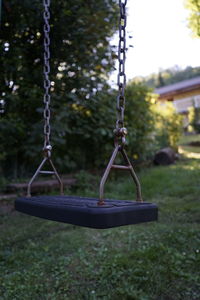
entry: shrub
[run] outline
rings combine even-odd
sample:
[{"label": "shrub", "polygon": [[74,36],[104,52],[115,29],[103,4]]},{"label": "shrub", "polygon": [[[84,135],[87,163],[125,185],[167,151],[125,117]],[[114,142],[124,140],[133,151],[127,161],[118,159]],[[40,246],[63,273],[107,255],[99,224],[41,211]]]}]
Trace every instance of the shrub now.
[{"label": "shrub", "polygon": [[178,145],[177,145],[181,135],[183,128],[182,117],[181,115],[176,113],[175,108],[174,108],[172,103],[166,102],[168,103],[162,104],[158,104],[153,106],[152,109],[154,113],[155,123],[155,130],[154,137],[158,148],[168,147],[169,146],[177,150]]},{"label": "shrub", "polygon": [[189,122],[195,132],[200,133],[200,108],[196,108],[197,107],[194,107],[194,106],[189,109]]},{"label": "shrub", "polygon": [[[74,99],[62,99],[62,103],[56,99],[52,104],[52,120],[51,124],[52,132],[53,160],[60,171],[65,173],[73,170],[82,169],[101,168],[105,166],[113,150],[113,130],[115,126],[116,118],[116,102],[117,92],[106,85],[102,90],[97,92],[88,99],[83,100],[74,95]],[[1,152],[6,154],[2,157],[4,175],[13,177],[14,172],[18,176],[24,176],[32,172],[38,165],[40,161],[40,152],[42,148],[43,126],[43,122],[31,119],[27,119],[27,126],[22,122],[23,118],[18,115],[5,114],[0,121],[0,125],[2,130],[0,138]],[[129,134],[127,139],[130,158],[144,160],[149,156],[149,152],[151,139],[151,133],[153,129],[153,117],[150,109],[149,94],[149,89],[141,84],[138,85],[129,83],[127,87],[126,94],[126,98],[127,102],[125,114],[125,126],[127,126]],[[15,147],[12,146],[15,141]]]},{"label": "shrub", "polygon": [[135,159],[139,159],[139,161],[143,161],[147,159],[151,158],[152,154],[154,150],[152,137],[152,133],[154,129],[154,116],[151,109],[151,105],[150,101],[151,97],[151,91],[148,87],[141,83],[137,84],[131,82],[127,85],[126,92],[126,99],[125,122],[125,127],[127,124],[128,134],[127,140],[128,144],[128,150],[131,158]]}]

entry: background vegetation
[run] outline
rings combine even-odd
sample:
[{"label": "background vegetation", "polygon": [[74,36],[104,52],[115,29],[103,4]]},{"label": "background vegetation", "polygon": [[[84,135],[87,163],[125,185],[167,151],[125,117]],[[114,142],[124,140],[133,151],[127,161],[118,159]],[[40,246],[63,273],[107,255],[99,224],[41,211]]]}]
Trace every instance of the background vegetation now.
[{"label": "background vegetation", "polygon": [[161,69],[159,73],[155,73],[148,75],[150,76],[142,77],[136,77],[134,78],[134,82],[138,83],[139,82],[144,84],[152,88],[157,88],[176,83],[177,82],[190,79],[195,77],[200,76],[200,67],[191,67],[189,66],[184,69],[183,69],[178,66],[174,66],[174,67],[164,70]]},{"label": "background vegetation", "polygon": [[178,143],[183,132],[182,125],[182,115],[176,113],[175,109],[172,103],[170,103],[172,102],[161,105],[157,105],[152,107],[153,113],[154,111],[155,121],[155,128],[154,132],[155,136],[155,139],[158,145],[158,147],[164,148],[169,146],[173,148],[173,149],[177,151],[178,149]]},{"label": "background vegetation", "polygon": [[200,37],[200,20],[199,16],[200,12],[200,0],[186,0],[185,3],[186,3],[186,7],[190,10],[190,14],[188,22],[188,24],[191,29],[193,33],[194,37]]},{"label": "background vegetation", "polygon": [[[52,300],[95,299],[138,300],[199,300],[200,290],[200,236],[199,167],[200,148],[186,145],[194,139],[193,135],[182,138],[180,149],[184,155],[177,163],[168,167],[144,168],[139,174],[142,184],[144,200],[159,204],[159,222],[103,230],[95,230],[43,220],[17,213],[13,208],[13,200],[1,201],[0,214],[0,299],[5,300],[17,299]],[[108,158],[112,147],[112,133],[115,122],[115,110],[116,92],[107,83],[107,77],[113,69],[113,64],[116,54],[109,41],[116,29],[117,19],[117,1],[97,0],[67,0],[52,1],[51,14],[51,31],[52,131],[52,140],[54,148],[54,158],[61,171],[101,167]],[[40,0],[27,1],[4,0],[0,46],[1,51],[0,60],[0,113],[0,183],[3,178],[26,176],[37,166],[40,160],[39,154],[42,148],[43,124],[41,120],[43,91],[42,82],[42,9]],[[126,93],[127,103],[126,117],[129,133],[129,154],[132,160],[145,160],[152,156],[156,149],[169,145],[176,147],[180,130],[180,120],[170,106],[165,110],[154,109],[151,96],[152,90],[146,86],[148,79],[143,82],[129,82]],[[100,178],[82,171],[77,174],[78,184],[69,190],[68,194],[96,197]],[[133,183],[126,176],[109,182],[106,188],[107,198],[134,199]],[[163,74],[157,74],[156,83],[152,80],[149,86],[154,87],[158,83],[162,85],[179,78],[173,74],[163,79]],[[190,69],[188,74],[199,74],[199,69]],[[195,141],[199,141],[199,136],[195,136]],[[199,3],[191,0],[190,3]]]},{"label": "background vegetation", "polygon": [[190,108],[189,113],[189,120],[191,127],[192,125],[193,130],[194,130],[198,133],[200,133],[200,108],[194,106]]},{"label": "background vegetation", "polygon": [[[55,152],[57,157],[63,156],[64,166],[71,168],[79,163],[75,143],[82,149],[83,142],[88,150],[94,139],[90,135],[94,121],[90,124],[92,118],[91,111],[99,110],[99,100],[105,101],[105,96],[109,96],[106,80],[109,73],[113,68],[113,59],[115,55],[109,43],[110,38],[116,30],[117,22],[116,1],[84,1],[78,0],[68,1],[60,0],[51,2],[51,56],[52,132],[53,146],[57,145]],[[28,171],[30,164],[34,165],[35,160],[42,148],[43,128],[42,116],[43,102],[43,80],[42,76],[43,60],[43,22],[42,15],[43,9],[41,0],[33,0],[30,7],[30,1],[22,1],[20,4],[12,0],[3,2],[2,23],[0,45],[2,54],[0,58],[0,66],[3,71],[0,75],[1,96],[5,103],[0,122],[1,133],[0,138],[0,150],[3,169],[6,174],[16,174],[16,176]],[[83,160],[87,160],[84,153],[82,153]],[[103,111],[96,120],[101,119]],[[58,158],[57,163],[61,166]],[[105,107],[104,103],[101,110]]]},{"label": "background vegetation", "polygon": [[[116,0],[85,1],[81,0],[69,1],[52,1],[51,10],[51,93],[52,99],[51,106],[52,112],[51,116],[52,140],[54,160],[60,171],[65,173],[80,169],[100,168],[105,166],[113,147],[113,131],[116,119],[115,103],[117,93],[108,83],[108,77],[114,68],[114,61],[116,57],[116,47],[111,45],[110,41],[117,28],[118,9]],[[39,158],[43,145],[43,80],[42,76],[43,60],[43,36],[42,3],[38,0],[33,0],[30,8],[29,0],[23,0],[19,6],[14,0],[3,1],[2,26],[0,41],[1,54],[0,59],[0,68],[4,71],[0,73],[0,114],[0,167],[1,177],[16,178],[29,176],[38,165]],[[200,69],[189,67],[185,70],[173,69],[164,71],[143,80],[134,80],[128,83],[126,94],[126,105],[125,124],[129,131],[128,142],[129,155],[132,160],[142,161],[151,159],[156,150],[164,146],[171,146],[176,148],[180,132],[181,122],[172,109],[168,109],[166,114],[162,109],[152,109],[152,88],[195,76],[200,75]]]},{"label": "background vegetation", "polygon": [[[112,150],[112,139],[116,118],[115,104],[117,93],[107,83],[108,76],[113,69],[114,60],[116,56],[116,48],[110,45],[110,39],[116,31],[118,10],[117,1],[78,1],[52,1],[51,10],[51,80],[52,138],[54,161],[62,173],[80,169],[104,167]],[[38,159],[43,145],[43,123],[42,119],[43,101],[43,80],[42,76],[43,58],[43,34],[42,5],[40,0],[33,0],[31,7],[29,1],[24,1],[19,5],[13,0],[3,2],[2,25],[0,44],[2,54],[0,58],[0,68],[4,71],[0,73],[1,101],[0,138],[0,169],[3,177],[16,178],[27,176],[38,164]],[[155,129],[155,117],[151,107],[151,90],[143,84],[130,82],[127,87],[126,95],[127,103],[125,120],[129,133],[129,154],[132,159],[144,160],[152,157],[153,153],[160,147],[159,140],[155,141],[156,134],[152,134]]]}]

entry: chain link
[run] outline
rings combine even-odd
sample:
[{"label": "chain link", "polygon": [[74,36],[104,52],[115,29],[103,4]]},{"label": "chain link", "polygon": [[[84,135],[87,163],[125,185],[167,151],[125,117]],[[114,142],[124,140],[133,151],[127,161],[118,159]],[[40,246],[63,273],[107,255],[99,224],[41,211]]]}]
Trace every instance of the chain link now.
[{"label": "chain link", "polygon": [[43,0],[44,12],[43,11],[44,24],[43,28],[44,36],[44,65],[43,69],[44,81],[44,96],[43,101],[45,106],[44,107],[44,151],[48,152],[51,150],[50,141],[50,135],[51,131],[50,122],[50,103],[51,99],[50,94],[50,87],[51,85],[49,77],[50,69],[50,62],[49,64],[50,56],[50,49],[49,51],[50,43],[50,39],[49,35],[50,31],[50,27],[49,23],[50,17],[50,13],[49,9],[50,5],[50,0]]},{"label": "chain link", "polygon": [[125,98],[126,76],[125,71],[126,49],[126,25],[127,21],[126,12],[126,8],[127,0],[119,0],[120,15],[119,22],[119,35],[118,56],[118,60],[119,66],[117,80],[118,89],[117,104],[117,116],[116,127],[114,131],[115,135],[115,140],[118,140],[121,136],[122,142],[122,144],[125,144],[125,136],[127,132],[126,128],[124,128],[124,118],[125,102]]},{"label": "chain link", "polygon": [[[51,83],[49,78],[50,68],[50,62],[49,64],[50,56],[50,52],[49,48],[50,44],[50,36],[49,38],[50,28],[49,22],[50,16],[50,0],[43,0],[43,8],[44,6],[43,17],[44,23],[43,27],[44,39],[44,63],[43,67],[44,85],[44,95],[43,99],[44,105],[44,147],[43,149],[44,153],[44,158],[31,179],[28,184],[27,193],[27,197],[31,197],[31,191],[32,185],[37,176],[41,174],[51,174],[55,176],[58,181],[60,188],[60,194],[63,195],[63,184],[61,179],[51,159],[51,155],[52,147],[50,144],[50,134],[51,130],[50,125],[50,89]],[[50,165],[52,169],[51,171],[43,170],[43,167],[48,160],[48,165]]]}]

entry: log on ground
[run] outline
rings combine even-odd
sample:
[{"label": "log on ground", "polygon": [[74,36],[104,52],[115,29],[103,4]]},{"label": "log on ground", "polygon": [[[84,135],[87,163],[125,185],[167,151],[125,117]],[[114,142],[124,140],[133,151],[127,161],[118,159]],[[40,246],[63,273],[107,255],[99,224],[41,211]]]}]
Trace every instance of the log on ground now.
[{"label": "log on ground", "polygon": [[167,147],[165,148],[164,148],[158,151],[157,152],[154,157],[154,164],[159,165],[169,165],[175,162],[176,157],[176,153],[172,148],[168,147]]}]

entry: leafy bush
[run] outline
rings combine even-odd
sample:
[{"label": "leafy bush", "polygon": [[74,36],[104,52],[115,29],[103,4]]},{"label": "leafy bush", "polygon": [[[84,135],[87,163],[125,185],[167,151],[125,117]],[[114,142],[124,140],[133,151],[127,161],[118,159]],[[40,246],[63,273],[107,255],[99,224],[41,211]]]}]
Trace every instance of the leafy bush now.
[{"label": "leafy bush", "polygon": [[155,119],[155,130],[154,137],[158,148],[161,148],[170,146],[176,150],[177,150],[177,145],[181,135],[182,131],[183,124],[182,121],[182,117],[181,115],[176,113],[172,103],[166,102],[168,103],[162,104],[158,104],[153,106],[152,109],[154,113]]},{"label": "leafy bush", "polygon": [[[55,145],[53,153],[53,160],[62,172],[73,171],[71,170],[105,167],[113,148],[113,130],[115,126],[116,118],[116,100],[117,92],[105,85],[102,90],[97,92],[88,99],[82,100],[75,95],[69,102],[69,94],[61,103],[59,96],[54,100],[52,108],[52,144]],[[21,176],[33,170],[38,164],[40,159],[38,154],[41,152],[43,132],[43,122],[35,120],[34,113],[29,117],[21,111],[21,115],[8,113],[0,121],[0,125],[2,129],[1,142],[1,152],[5,154],[3,158],[4,174],[13,175],[13,167],[16,167],[15,173]],[[127,138],[129,155],[133,159],[145,160],[149,154],[149,146],[151,133],[153,129],[153,118],[148,99],[149,95],[149,90],[147,87],[130,83],[127,87],[126,94],[126,98],[127,102],[125,116],[125,126],[127,126],[129,134]],[[23,122],[25,117],[27,123]],[[7,135],[7,139],[3,138]]]},{"label": "leafy bush", "polygon": [[[70,103],[64,106],[62,110],[57,116],[54,128],[57,133],[53,137],[59,146],[59,149],[55,149],[56,156],[65,158],[60,164],[64,170],[96,168],[105,167],[113,150],[113,132],[116,121],[116,102],[117,92],[108,87],[99,92],[89,100],[80,102],[80,104]],[[148,99],[149,95],[149,89],[141,84],[137,85],[131,83],[127,85],[126,94],[125,127],[127,125],[128,132],[127,141],[128,151],[131,159],[138,159],[142,160],[146,159],[149,154],[150,135],[153,129],[153,117]],[[64,135],[60,135],[62,129]]]},{"label": "leafy bush", "polygon": [[195,131],[198,133],[200,133],[200,108],[192,107],[189,110],[189,122],[192,127],[194,130]]},{"label": "leafy bush", "polygon": [[151,95],[151,90],[146,86],[140,83],[136,85],[134,82],[130,82],[127,86],[126,91],[126,100],[125,123],[125,127],[127,124],[128,134],[127,140],[128,144],[128,150],[130,155],[134,160],[137,159],[140,161],[145,160],[151,157],[153,152],[152,133],[154,129],[154,116],[151,110],[151,105],[150,101]]}]

